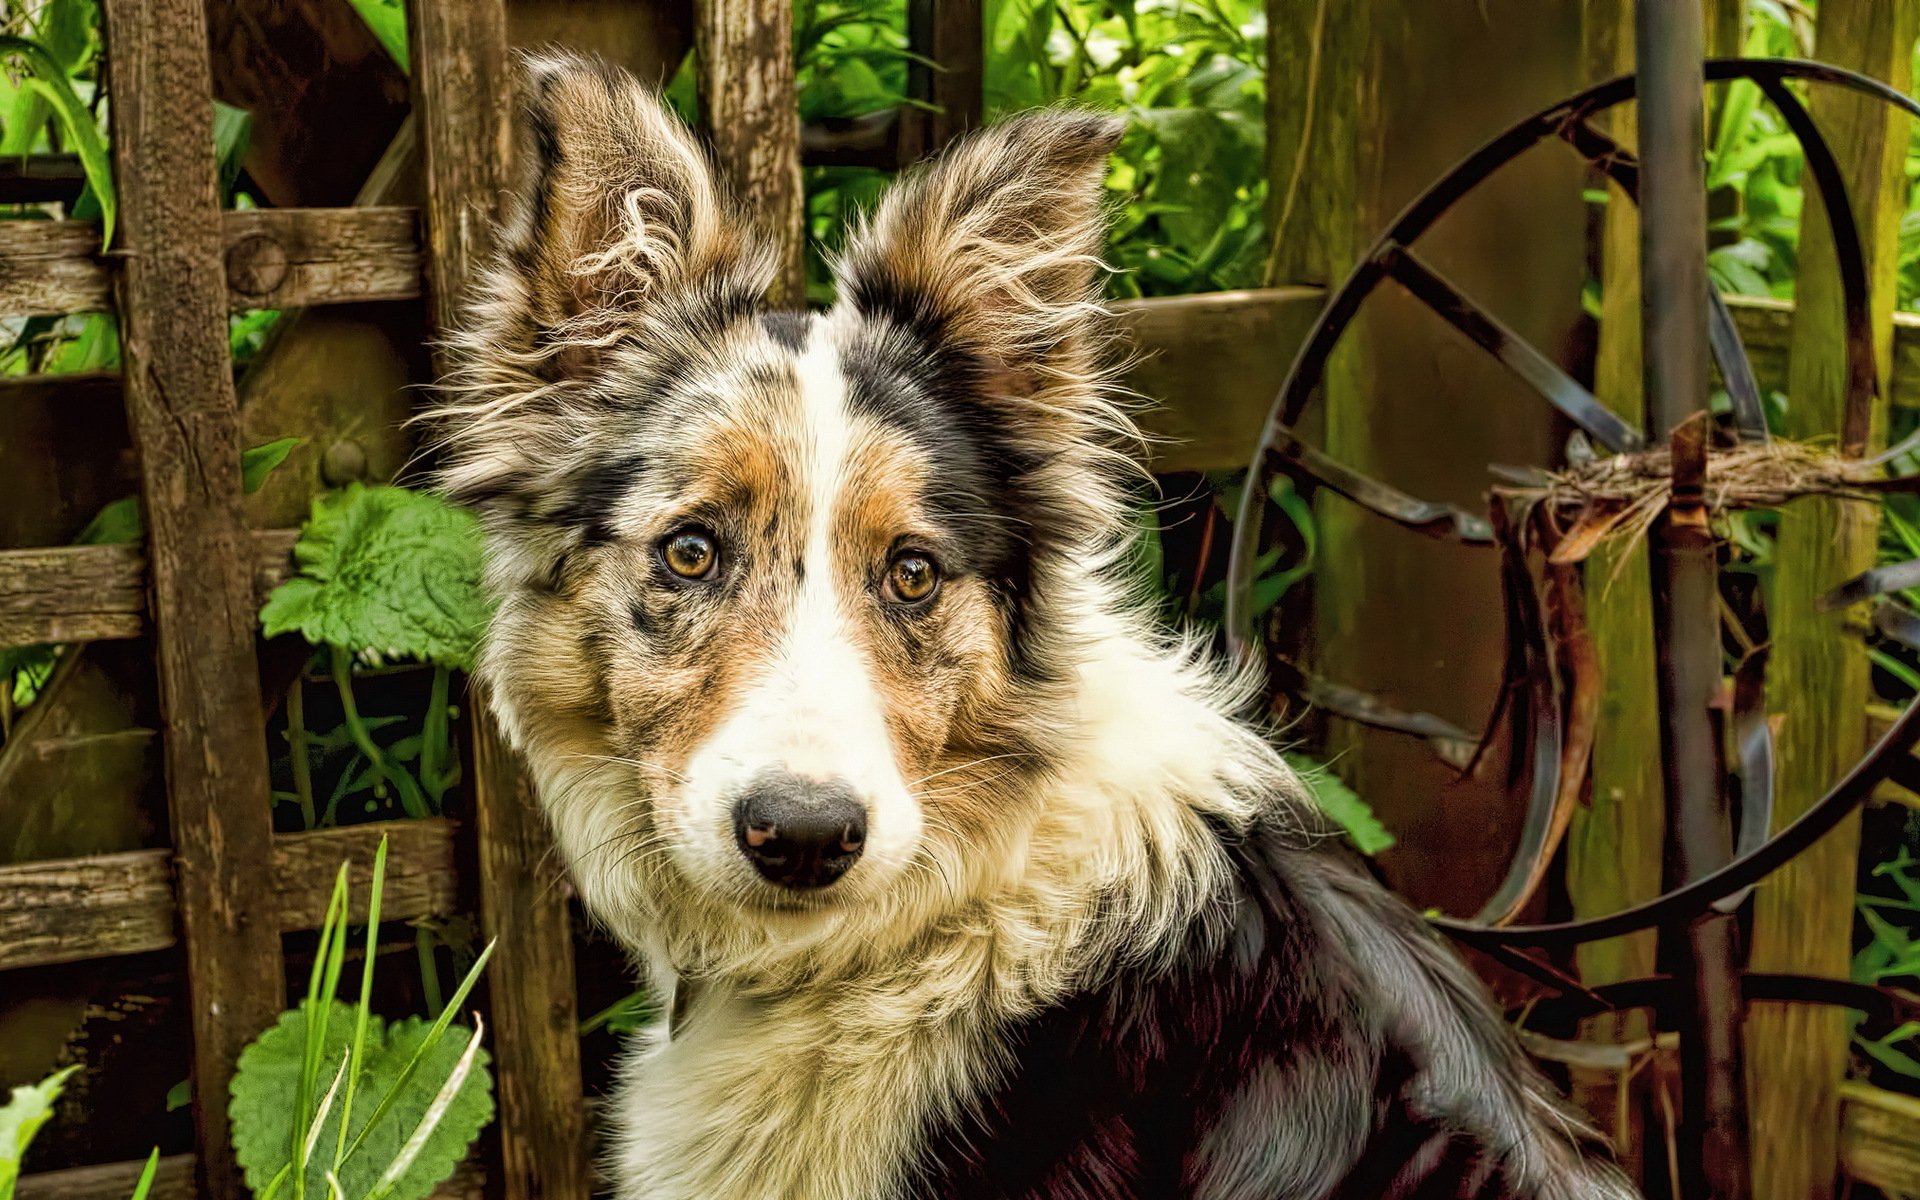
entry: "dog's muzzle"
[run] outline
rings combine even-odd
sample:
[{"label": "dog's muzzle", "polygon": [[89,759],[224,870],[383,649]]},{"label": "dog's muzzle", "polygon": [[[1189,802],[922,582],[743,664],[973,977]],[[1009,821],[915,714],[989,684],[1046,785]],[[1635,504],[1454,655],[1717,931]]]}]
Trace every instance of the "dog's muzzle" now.
[{"label": "dog's muzzle", "polygon": [[740,796],[733,807],[736,841],[742,852],[764,878],[782,886],[801,890],[822,888],[841,878],[863,853],[867,826],[866,807],[850,785],[840,780],[818,781],[783,772],[760,775]]}]

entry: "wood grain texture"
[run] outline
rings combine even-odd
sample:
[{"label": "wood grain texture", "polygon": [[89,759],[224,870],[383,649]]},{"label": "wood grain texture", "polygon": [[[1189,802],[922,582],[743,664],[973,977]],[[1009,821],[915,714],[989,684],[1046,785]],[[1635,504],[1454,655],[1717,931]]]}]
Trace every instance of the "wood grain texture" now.
[{"label": "wood grain texture", "polygon": [[577,1005],[568,889],[541,810],[523,766],[491,720],[476,722],[474,758],[475,819],[483,931],[497,942],[487,984],[493,1025],[497,1091],[502,1117],[502,1177],[509,1197],[531,1200],[585,1200],[592,1188],[582,1109]]},{"label": "wood grain texture", "polygon": [[[1875,562],[1880,520],[1876,503],[1811,497],[1783,509],[1777,534],[1777,565],[1769,612],[1773,649],[1769,673],[1770,709],[1783,715],[1776,745],[1775,830],[1797,818],[1863,754],[1865,729],[1859,713],[1871,694],[1867,649],[1857,635],[1861,611],[1819,612],[1815,598]],[[1754,1196],[1759,1200],[1821,1200],[1834,1194],[1839,1153],[1840,1089],[1848,1067],[1849,1015],[1822,1005],[1756,1006],[1747,1023]],[[1859,848],[1857,813],[1756,889],[1749,968],[1845,978],[1849,969]],[[1890,372],[1896,250],[1906,191],[1902,169],[1908,120],[1880,103],[1835,90],[1819,89],[1810,104],[1840,164],[1866,249],[1881,396],[1885,396]],[[1844,329],[1834,246],[1818,196],[1810,188],[1801,233],[1785,433],[1799,441],[1841,435],[1848,403]],[[1920,29],[1920,3],[1915,0],[1825,0],[1817,10],[1816,57],[1886,81],[1904,93],[1911,83],[1911,48]],[[1879,402],[1870,417],[1866,450],[1885,440],[1887,406]]]},{"label": "wood grain texture", "polygon": [[[17,1200],[123,1200],[130,1195],[143,1170],[144,1162],[123,1162],[29,1175],[19,1179]],[[178,1155],[161,1158],[148,1200],[197,1200],[205,1194],[196,1187],[194,1155]],[[486,1193],[484,1175],[471,1161],[456,1168],[454,1175],[433,1192],[434,1200],[482,1200]]]},{"label": "wood grain texture", "polygon": [[[497,942],[487,978],[499,1112],[500,1188],[509,1200],[588,1200],[591,1167],[582,1108],[571,924],[548,829],[522,770],[477,698],[472,704],[474,759],[472,796],[483,931]],[[429,303],[437,328],[448,327],[476,267],[484,258],[502,195],[510,145],[506,24],[501,0],[413,0],[410,10],[414,60],[415,104],[425,168]]]},{"label": "wood grain texture", "polygon": [[[162,848],[0,867],[0,970],[163,950],[176,944],[178,914],[172,887],[172,854]],[[449,916],[458,911],[454,823],[442,818],[369,824],[276,837],[270,862],[281,932],[317,928],[322,921],[340,863],[350,862],[352,918],[363,921],[374,853],[382,835],[389,839],[389,857],[383,892],[383,920],[399,922],[426,916]]]},{"label": "wood grain texture", "polygon": [[[1612,912],[1659,894],[1665,819],[1656,687],[1651,568],[1644,540],[1603,548],[1585,568],[1586,601],[1600,676],[1600,698],[1588,804],[1575,813],[1568,832],[1566,879],[1570,904],[1580,917]],[[1617,185],[1595,179],[1610,196],[1600,232],[1602,302],[1593,391],[1597,398],[1637,428],[1643,423],[1639,214]],[[1573,1095],[1608,1132],[1629,1168],[1638,1176],[1645,1171],[1644,1120],[1650,1072],[1623,1103],[1617,1074],[1575,1069],[1571,1077]],[[1633,70],[1633,6],[1630,0],[1597,0],[1587,10],[1585,35],[1589,74],[1602,79]],[[1577,947],[1576,960],[1582,981],[1595,985],[1651,975],[1655,972],[1656,934],[1651,930]],[[1601,1015],[1588,1023],[1584,1036],[1597,1041],[1638,1041],[1650,1033],[1645,1011]],[[1620,106],[1603,115],[1609,135],[1633,145],[1636,132],[1633,106]]]},{"label": "wood grain texture", "polygon": [[1840,1084],[1840,1166],[1846,1178],[1867,1185],[1893,1196],[1920,1194],[1920,1099],[1876,1088],[1857,1080]]},{"label": "wood grain texture", "polygon": [[511,112],[512,77],[507,54],[506,17],[502,0],[412,0],[409,9],[416,131],[426,182],[427,201],[425,218],[429,312],[436,327],[449,327],[474,268],[485,259],[505,188],[512,151]]},{"label": "wood grain texture", "polygon": [[[149,596],[148,561],[142,546],[112,545],[0,551],[0,648],[22,645],[124,639],[142,636],[148,629]],[[293,570],[291,555],[299,533],[291,529],[249,534],[252,597],[256,608]]]},{"label": "wood grain texture", "polygon": [[204,3],[199,0],[113,0],[103,5],[109,55],[113,150],[124,266],[116,281],[127,410],[141,469],[176,883],[191,1008],[196,1127],[201,1185],[211,1200],[240,1200],[245,1194],[225,1119],[228,1083],[240,1050],[285,1008],[285,987],[270,860],[272,842],[267,755],[254,646],[255,612],[250,547],[242,518],[239,421],[229,357],[222,220],[218,200]]},{"label": "wood grain texture", "polygon": [[[404,207],[324,209],[256,209],[219,214],[228,295],[223,301],[230,312],[265,307],[292,307],[411,298],[421,293],[417,213]],[[90,222],[24,221],[0,223],[0,313],[12,316],[49,315],[107,310],[112,304],[113,269],[100,253],[99,226]]]},{"label": "wood grain texture", "polygon": [[908,0],[908,48],[920,57],[908,62],[908,95],[935,107],[934,111],[905,105],[900,110],[897,150],[901,166],[936,152],[954,138],[981,123],[984,77],[984,38],[983,9],[980,0]]},{"label": "wood grain texture", "polygon": [[1140,413],[1140,421],[1152,440],[1151,465],[1155,473],[1243,468],[1300,341],[1325,302],[1319,288],[1296,287],[1118,302],[1112,307],[1133,357],[1122,383],[1152,403]]},{"label": "wood grain texture", "polygon": [[773,304],[793,308],[803,306],[805,218],[800,166],[800,129],[792,52],[792,5],[786,0],[696,0],[695,29],[701,104],[706,126],[722,175],[757,223],[776,239],[782,265],[769,294]]}]

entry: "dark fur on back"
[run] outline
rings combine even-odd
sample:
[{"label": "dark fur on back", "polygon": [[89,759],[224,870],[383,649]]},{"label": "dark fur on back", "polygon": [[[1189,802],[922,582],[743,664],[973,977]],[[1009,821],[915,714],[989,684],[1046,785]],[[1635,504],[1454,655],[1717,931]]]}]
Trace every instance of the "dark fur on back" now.
[{"label": "dark fur on back", "polygon": [[[1298,835],[1264,823],[1244,832],[1213,826],[1234,864],[1233,917],[1224,931],[1196,928],[1170,964],[1121,964],[1111,978],[1009,1031],[1012,1064],[995,1089],[944,1124],[929,1142],[925,1195],[964,1200],[1122,1200],[1180,1196],[1233,1198],[1338,1197],[1344,1200],[1631,1196],[1631,1189],[1605,1161],[1606,1148],[1568,1117],[1558,1124],[1559,1145],[1527,1143],[1558,1107],[1497,1017],[1483,988],[1414,913],[1377,887],[1343,851],[1302,848]],[[1264,1076],[1289,1082],[1268,1096],[1247,1084]]]}]

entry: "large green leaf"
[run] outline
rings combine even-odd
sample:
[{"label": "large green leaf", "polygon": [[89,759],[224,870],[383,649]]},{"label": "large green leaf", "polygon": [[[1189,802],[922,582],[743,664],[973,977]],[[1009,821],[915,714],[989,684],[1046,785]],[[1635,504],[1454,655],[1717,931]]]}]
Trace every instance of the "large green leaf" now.
[{"label": "large green leaf", "polygon": [[[457,1027],[429,1048],[411,1078],[401,1079],[416,1051],[427,1041],[433,1024],[417,1018],[392,1023],[369,1015],[352,1111],[345,1141],[358,1145],[337,1171],[344,1196],[357,1200],[374,1192],[383,1172],[393,1163],[461,1059],[471,1035]],[[232,1084],[229,1111],[236,1154],[256,1194],[291,1162],[296,1109],[308,1033],[307,1008],[292,1009],[242,1053]],[[490,1078],[484,1052],[390,1196],[395,1200],[422,1200],[451,1175],[493,1114]],[[332,1000],[320,1049],[323,1079],[331,1081],[347,1058],[358,1020],[355,1007]],[[326,1173],[333,1168],[344,1105],[336,1099],[321,1124],[308,1167],[305,1194],[311,1197],[329,1196]],[[383,1110],[375,1103],[400,1083],[394,1102]],[[282,1198],[296,1194],[290,1185],[277,1191]]]},{"label": "large green leaf", "polygon": [[72,1066],[55,1073],[38,1084],[13,1088],[8,1104],[0,1107],[0,1200],[11,1200],[26,1151],[39,1129],[51,1117],[54,1105],[67,1079],[80,1068]]},{"label": "large green leaf", "polygon": [[481,533],[474,517],[428,494],[397,487],[354,485],[343,491],[317,497],[295,552],[300,572],[274,591],[260,614],[268,636],[299,631],[309,642],[392,658],[413,658],[469,670],[491,610],[481,585]]}]

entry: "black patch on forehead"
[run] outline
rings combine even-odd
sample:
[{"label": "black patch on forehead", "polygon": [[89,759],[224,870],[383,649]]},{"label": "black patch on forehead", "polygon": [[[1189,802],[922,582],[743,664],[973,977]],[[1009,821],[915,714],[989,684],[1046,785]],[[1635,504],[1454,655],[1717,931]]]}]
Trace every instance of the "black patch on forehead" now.
[{"label": "black patch on forehead", "polygon": [[759,313],[759,324],[777,343],[787,349],[797,353],[803,350],[807,341],[811,323],[811,317],[803,312],[781,310]]},{"label": "black patch on forehead", "polygon": [[579,529],[582,547],[601,546],[613,540],[614,532],[611,522],[612,512],[635,484],[643,465],[643,458],[634,453],[592,462],[571,480],[565,500],[550,513],[549,519],[558,526]]},{"label": "black patch on forehead", "polygon": [[924,500],[933,519],[950,531],[960,560],[944,563],[948,570],[977,575],[990,585],[1008,617],[1015,672],[1030,679],[1051,676],[1032,624],[1034,534],[1046,519],[1047,497],[1032,483],[1042,461],[985,399],[990,382],[988,365],[972,353],[927,337],[919,327],[870,321],[841,348],[841,365],[850,409],[899,430],[927,453],[932,483]]}]

